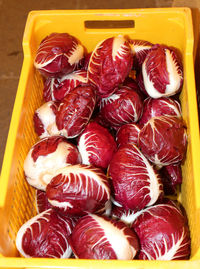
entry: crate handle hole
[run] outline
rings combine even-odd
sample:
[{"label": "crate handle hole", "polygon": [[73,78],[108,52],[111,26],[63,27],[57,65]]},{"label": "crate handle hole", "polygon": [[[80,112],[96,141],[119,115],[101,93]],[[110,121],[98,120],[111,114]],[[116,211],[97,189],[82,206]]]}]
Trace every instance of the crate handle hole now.
[{"label": "crate handle hole", "polygon": [[125,28],[135,28],[135,21],[133,20],[90,20],[84,22],[86,28],[89,29],[108,29]]}]

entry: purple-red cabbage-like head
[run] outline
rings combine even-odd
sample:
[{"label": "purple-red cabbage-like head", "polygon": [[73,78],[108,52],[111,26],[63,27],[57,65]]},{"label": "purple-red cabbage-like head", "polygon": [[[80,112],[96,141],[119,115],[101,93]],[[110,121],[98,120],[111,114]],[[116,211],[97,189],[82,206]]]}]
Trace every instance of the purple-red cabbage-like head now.
[{"label": "purple-red cabbage-like head", "polygon": [[56,123],[57,127],[61,134],[68,138],[72,138],[76,137],[83,131],[85,127],[88,123],[92,115],[96,102],[96,96],[95,91],[93,87],[89,85],[79,86],[72,90],[62,101],[59,106],[56,116]]},{"label": "purple-red cabbage-like head", "polygon": [[178,163],[178,162],[182,161],[185,156],[187,147],[187,140],[186,127],[184,122],[182,119],[175,116],[161,116],[152,118],[144,125],[139,134],[138,145],[141,150],[146,157],[153,163],[157,165],[162,166]]},{"label": "purple-red cabbage-like head", "polygon": [[113,157],[110,163],[108,170],[108,174],[111,180],[113,186],[114,192],[114,200],[120,204],[126,209],[136,210],[140,210],[148,206],[153,205],[161,197],[163,193],[162,184],[159,176],[157,172],[150,163],[147,159],[141,152],[134,144],[127,144],[120,147]]},{"label": "purple-red cabbage-like head", "polygon": [[106,170],[113,156],[117,149],[117,146],[115,140],[108,130],[99,124],[95,122],[90,122],[79,137],[78,144],[78,149],[81,155],[83,164],[92,165]]},{"label": "purple-red cabbage-like head", "polygon": [[172,195],[176,193],[178,184],[179,185],[181,185],[182,181],[182,175],[181,164],[180,163],[174,164],[173,164],[165,166],[162,167],[159,171],[162,180],[164,192],[167,195]]},{"label": "purple-red cabbage-like head", "polygon": [[131,123],[136,123],[140,118],[142,114],[143,110],[143,105],[142,100],[139,94],[135,91],[126,86],[121,86],[120,88],[115,91],[115,93],[110,96],[106,98],[102,98],[100,105],[100,112],[103,118],[108,122],[109,122],[110,126],[111,127],[115,128],[116,127],[118,128],[124,124]]},{"label": "purple-red cabbage-like head", "polygon": [[62,136],[52,136],[48,137],[45,137],[35,144],[32,147],[28,153],[24,162],[24,170],[26,178],[29,184],[36,188],[41,190],[45,190],[46,186],[49,182],[53,173],[58,169],[66,166],[72,164],[76,164],[81,163],[81,159],[80,155],[76,146],[68,142],[66,138]]},{"label": "purple-red cabbage-like head", "polygon": [[103,260],[108,259],[131,260],[135,257],[139,249],[139,244],[138,239],[134,231],[132,230],[122,222],[110,219],[105,217],[101,217],[96,215],[89,214],[81,218],[77,223],[70,237],[70,244],[76,257],[84,259],[101,259]]},{"label": "purple-red cabbage-like head", "polygon": [[138,138],[140,130],[140,129],[139,125],[132,123],[128,123],[130,124],[125,124],[121,126],[118,130],[116,134],[116,140],[118,147],[122,146],[123,145],[127,145],[125,144],[131,143],[135,144],[137,147],[138,142]]},{"label": "purple-red cabbage-like head", "polygon": [[46,191],[49,203],[55,208],[61,212],[67,215],[83,215],[87,213],[87,212],[98,213],[98,211],[102,212],[105,208],[106,204],[110,198],[110,187],[107,176],[103,172],[100,168],[96,168],[92,166],[84,165],[72,165],[60,169],[56,171],[52,177],[50,182],[47,186]]},{"label": "purple-red cabbage-like head", "polygon": [[84,49],[82,45],[78,41],[75,37],[72,36],[67,33],[53,33],[43,39],[40,44],[35,57],[34,64],[35,68],[43,75],[46,77],[59,77],[64,74],[71,73],[78,66],[79,62],[83,57],[84,53]]},{"label": "purple-red cabbage-like head", "polygon": [[145,89],[149,96],[153,98],[168,97],[174,95],[179,92],[183,83],[183,69],[182,64],[176,52],[172,49],[166,46],[160,45],[154,45],[151,50],[147,55],[142,65],[142,73]]},{"label": "purple-red cabbage-like head", "polygon": [[180,209],[172,203],[164,203],[160,204],[157,204],[147,208],[139,212],[138,216],[131,226],[138,235],[141,247],[139,254],[139,259],[146,260],[182,260],[189,259],[190,253],[190,234],[187,219]]},{"label": "purple-red cabbage-like head", "polygon": [[76,222],[73,218],[68,217],[60,215],[54,209],[49,209],[35,216],[22,225],[17,234],[16,240],[16,244],[17,248],[21,255],[29,258],[33,257],[54,258],[68,258],[71,256],[72,252],[71,248],[69,244],[69,237]]},{"label": "purple-red cabbage-like head", "polygon": [[101,97],[107,97],[111,95],[115,91],[117,86],[124,81],[126,77],[127,77],[132,66],[133,58],[131,50],[128,41],[122,36],[119,36],[110,38],[104,40],[98,44],[92,53],[88,66],[88,77],[89,81],[97,87],[97,94]]}]

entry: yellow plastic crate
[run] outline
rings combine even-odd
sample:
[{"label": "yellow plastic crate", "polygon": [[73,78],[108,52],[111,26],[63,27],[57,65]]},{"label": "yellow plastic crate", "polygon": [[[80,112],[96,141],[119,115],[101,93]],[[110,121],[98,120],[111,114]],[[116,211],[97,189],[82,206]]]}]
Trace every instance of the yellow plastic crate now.
[{"label": "yellow plastic crate", "polygon": [[[102,268],[163,268],[196,268],[200,269],[200,145],[198,119],[193,63],[193,30],[190,8],[159,8],[157,9],[101,10],[66,10],[36,11],[30,12],[25,29],[23,41],[24,60],[10,127],[0,181],[0,268]],[[192,250],[190,260],[186,261],[141,261],[137,260],[129,261],[107,260],[103,261],[97,260],[60,259],[26,258],[20,257],[15,246],[15,239],[18,230],[23,223],[36,214],[35,205],[35,190],[29,186],[24,178],[23,163],[29,149],[38,139],[34,132],[32,119],[34,111],[42,104],[42,92],[43,82],[42,78],[34,68],[33,61],[39,44],[44,37],[53,32],[67,32],[77,37],[85,45],[90,53],[98,42],[106,38],[121,34],[127,35],[134,39],[144,39],[154,43],[161,43],[176,47],[182,52],[184,68],[184,83],[181,98],[183,116],[188,128],[188,143],[187,156],[183,168],[183,181],[181,193],[178,198],[186,209],[189,220]],[[99,21],[96,25],[90,21]],[[95,25],[101,28],[96,30]]]}]

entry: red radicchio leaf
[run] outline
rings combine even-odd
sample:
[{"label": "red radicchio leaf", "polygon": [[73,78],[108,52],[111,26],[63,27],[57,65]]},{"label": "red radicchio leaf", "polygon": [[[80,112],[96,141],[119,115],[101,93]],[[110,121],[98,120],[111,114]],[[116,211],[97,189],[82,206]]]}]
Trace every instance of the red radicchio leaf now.
[{"label": "red radicchio leaf", "polygon": [[127,124],[125,124],[120,127],[116,134],[116,140],[118,147],[125,145],[129,143],[132,143],[136,145],[137,147],[138,142],[138,138],[140,130],[140,128],[137,124],[131,123]]},{"label": "red radicchio leaf", "polygon": [[32,157],[34,162],[36,162],[39,156],[45,156],[52,153],[53,152],[55,152],[59,144],[59,143],[63,142],[67,142],[67,139],[65,137],[61,136],[52,136],[48,138],[45,138],[41,140],[33,146],[33,148],[31,156]]},{"label": "red radicchio leaf", "polygon": [[145,100],[145,95],[147,98],[148,94],[145,88],[144,84],[143,75],[142,77],[142,72],[141,71],[137,74],[136,79],[136,81],[140,90],[141,94],[144,96],[143,100],[144,98]]},{"label": "red radicchio leaf", "polygon": [[40,213],[48,209],[52,208],[52,206],[48,201],[48,199],[46,195],[46,192],[40,190],[36,190],[36,204],[37,212]]},{"label": "red radicchio leaf", "polygon": [[143,40],[138,40],[130,39],[128,40],[133,54],[133,67],[136,69],[140,69],[142,64],[143,63],[145,59],[147,54],[148,54],[151,49],[153,45],[153,44],[147,41]]},{"label": "red radicchio leaf", "polygon": [[46,102],[51,101],[56,101],[56,99],[54,95],[55,91],[59,85],[60,83],[60,79],[58,78],[54,78],[48,77],[50,78],[47,78],[44,84],[43,93],[43,97]]},{"label": "red radicchio leaf", "polygon": [[155,77],[157,78],[156,83],[156,88],[157,88],[159,92],[164,93],[166,85],[169,84],[169,77],[166,66],[166,62],[165,51],[163,47],[159,46],[156,45],[153,49],[152,47],[151,53],[148,56],[146,63],[147,72],[149,72],[150,81],[151,79],[152,81]]},{"label": "red radicchio leaf", "polygon": [[40,71],[42,75],[49,77],[58,77],[71,72],[74,71],[79,62],[83,57],[84,51],[83,46],[79,44],[78,40],[74,37],[66,33],[53,33],[43,39],[37,51],[36,57],[34,63],[35,67]]},{"label": "red radicchio leaf", "polygon": [[132,54],[128,43],[123,36],[117,36],[119,37],[114,37],[104,40],[98,44],[91,55],[88,67],[88,77],[89,81],[97,87],[97,94],[102,97],[107,97],[111,95],[115,90],[118,85],[124,81],[132,67]]},{"label": "red radicchio leaf", "polygon": [[95,92],[93,87],[89,85],[84,86],[78,86],[67,95],[60,104],[57,113],[56,118],[56,122],[58,129],[60,133],[68,138],[73,138],[79,135],[83,130],[89,121],[94,110],[96,101],[96,97]]},{"label": "red radicchio leaf", "polygon": [[25,257],[33,257],[56,258],[69,258],[72,252],[68,242],[69,235],[70,235],[75,224],[74,219],[64,216],[60,215],[52,209],[48,209],[29,220],[19,229],[16,240],[16,245],[19,252]]},{"label": "red radicchio leaf", "polygon": [[128,260],[132,260],[135,256],[139,249],[139,245],[137,237],[135,233],[123,223],[108,219],[108,218],[89,214],[83,217],[79,220],[72,233],[70,237],[70,244],[76,257],[86,259],[111,259]]},{"label": "red radicchio leaf", "polygon": [[177,163],[183,160],[184,156],[185,156],[187,144],[187,140],[186,127],[182,119],[174,116],[162,116],[158,117],[155,117],[149,120],[140,131],[139,136],[138,143],[139,147],[145,156],[152,162],[157,165],[168,165]]},{"label": "red radicchio leaf", "polygon": [[84,165],[73,165],[57,170],[53,176],[50,182],[47,186],[46,191],[49,202],[56,208],[66,214],[79,215],[85,214],[85,212],[96,212],[104,208],[106,203],[110,198],[110,189],[107,177],[102,171],[101,169],[90,166]]},{"label": "red radicchio leaf", "polygon": [[145,207],[154,204],[163,193],[161,181],[156,171],[151,165],[146,158],[134,144],[127,144],[120,147],[113,157],[111,161],[108,169],[108,173],[112,181],[114,189],[114,199],[119,203],[126,209],[136,210],[140,210]]},{"label": "red radicchio leaf", "polygon": [[146,260],[171,260],[188,259],[190,255],[190,235],[188,226],[186,216],[182,214],[181,210],[176,206],[170,203],[168,204],[165,203],[152,206],[141,211],[135,221],[133,222],[132,227],[135,231],[140,239],[141,249],[139,255],[139,259]]},{"label": "red radicchio leaf", "polygon": [[38,114],[36,113],[34,113],[33,120],[34,125],[34,129],[38,136],[41,136],[45,131],[44,126]]},{"label": "red radicchio leaf", "polygon": [[81,70],[82,69],[87,71],[88,69],[88,67],[91,55],[92,55],[92,52],[88,53],[87,53],[83,59],[82,63],[83,62]]},{"label": "red radicchio leaf", "polygon": [[135,91],[139,94],[142,101],[144,100],[146,95],[144,95],[144,94],[141,90],[138,84],[138,81],[137,80],[130,77],[127,77],[123,83],[123,86],[125,86]]},{"label": "red radicchio leaf", "polygon": [[102,126],[95,122],[90,122],[86,127],[82,134],[80,135],[78,143],[78,148],[82,158],[82,163],[87,165],[91,164],[91,165],[105,169],[107,168],[111,160],[113,155],[117,149],[117,146],[115,141],[113,137],[106,128],[102,127]]}]

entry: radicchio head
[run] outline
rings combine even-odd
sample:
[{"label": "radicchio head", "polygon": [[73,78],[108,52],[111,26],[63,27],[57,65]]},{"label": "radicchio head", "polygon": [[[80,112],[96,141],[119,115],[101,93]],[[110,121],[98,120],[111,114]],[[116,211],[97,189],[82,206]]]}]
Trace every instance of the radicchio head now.
[{"label": "radicchio head", "polygon": [[108,259],[131,260],[134,258],[137,253],[139,249],[139,245],[137,237],[133,230],[132,230],[123,223],[115,220],[111,220],[107,218],[90,214],[81,218],[77,223],[70,237],[70,244],[76,257],[84,259]]},{"label": "radicchio head", "polygon": [[144,100],[143,113],[141,118],[139,122],[140,125],[143,125],[148,122],[151,118],[160,116],[165,115],[169,115],[176,116],[180,118],[182,117],[181,107],[178,101],[174,100],[171,98],[164,97],[156,99],[150,97]]},{"label": "radicchio head", "polygon": [[59,168],[64,167],[70,164],[76,164],[81,162],[81,158],[76,146],[68,142],[66,138],[62,136],[51,136],[42,139],[34,145],[33,145],[28,154],[24,162],[24,170],[26,178],[29,184],[36,188],[41,190],[45,190],[46,186],[49,182],[51,178],[53,173]]},{"label": "radicchio head", "polygon": [[83,46],[80,44],[76,38],[66,33],[53,33],[43,39],[38,48],[34,63],[35,67],[41,72],[41,74],[47,77],[59,77],[65,74],[70,73],[75,70],[76,67],[83,56],[84,52]]},{"label": "radicchio head", "polygon": [[111,161],[108,169],[108,173],[112,181],[113,186],[114,190],[114,199],[119,203],[126,209],[139,210],[147,206],[154,204],[163,193],[161,180],[158,174],[154,169],[146,158],[134,144],[126,144],[128,145],[121,146],[118,150],[114,155]]},{"label": "radicchio head", "polygon": [[82,132],[89,121],[95,107],[96,99],[95,91],[93,87],[89,85],[83,86],[78,86],[67,95],[62,101],[59,106],[56,117],[56,121],[57,127],[61,134],[69,138],[73,138],[77,136]]},{"label": "radicchio head", "polygon": [[110,198],[110,189],[107,177],[102,171],[101,169],[90,166],[84,165],[73,165],[57,170],[56,172],[52,177],[50,182],[47,186],[46,191],[49,202],[56,208],[66,214],[77,215],[82,215],[88,212],[97,212],[105,208],[105,204]]},{"label": "radicchio head", "polygon": [[107,168],[113,156],[113,155],[117,149],[117,146],[115,141],[113,137],[106,128],[102,127],[102,126],[95,122],[90,122],[86,127],[82,134],[80,135],[78,143],[78,148],[82,158],[82,163],[87,165],[91,164],[91,165],[105,169]]},{"label": "radicchio head", "polygon": [[182,85],[183,81],[183,68],[177,55],[174,50],[165,46],[159,45],[155,45],[147,55],[143,64],[142,65],[142,72],[144,83],[145,88],[149,96],[153,98],[168,97],[176,94],[180,89]]},{"label": "radicchio head", "polygon": [[48,209],[32,218],[22,225],[17,234],[16,243],[17,248],[20,253],[25,257],[32,257],[55,258],[68,258],[71,256],[72,252],[71,248],[68,242],[69,235],[70,235],[75,224],[74,219],[64,216],[60,215],[52,209]]},{"label": "radicchio head", "polygon": [[132,67],[132,53],[128,41],[122,36],[118,36],[110,38],[104,40],[98,44],[91,55],[88,67],[88,77],[89,81],[97,87],[97,94],[102,97],[107,97],[111,95],[115,91],[117,86],[124,81]]},{"label": "radicchio head", "polygon": [[171,260],[188,259],[190,255],[190,236],[189,229],[186,217],[177,206],[175,206],[171,203],[165,203],[152,206],[141,211],[135,221],[133,222],[132,227],[137,234],[140,240],[141,248],[139,254],[139,259],[146,260]]},{"label": "radicchio head", "polygon": [[100,112],[103,118],[109,123],[111,127],[120,127],[121,125],[133,122],[133,123],[138,121],[142,115],[143,107],[142,101],[138,93],[135,91],[126,86],[121,86],[120,88],[115,91],[115,93],[110,96],[106,98],[102,98],[100,105]]},{"label": "radicchio head", "polygon": [[174,116],[161,116],[152,118],[144,125],[139,134],[138,144],[140,149],[147,158],[156,165],[163,166],[177,163],[183,160],[186,152],[187,144],[187,139],[186,128],[185,124],[182,119]]}]

